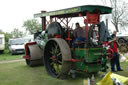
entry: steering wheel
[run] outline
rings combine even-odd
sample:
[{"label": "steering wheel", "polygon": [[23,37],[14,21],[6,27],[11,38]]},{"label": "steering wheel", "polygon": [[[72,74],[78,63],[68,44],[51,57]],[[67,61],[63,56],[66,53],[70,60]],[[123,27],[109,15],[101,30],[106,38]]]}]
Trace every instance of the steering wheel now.
[{"label": "steering wheel", "polygon": [[106,57],[110,60],[113,59],[114,55],[114,53],[112,49],[110,47],[108,50],[107,48],[107,53],[110,54]]}]

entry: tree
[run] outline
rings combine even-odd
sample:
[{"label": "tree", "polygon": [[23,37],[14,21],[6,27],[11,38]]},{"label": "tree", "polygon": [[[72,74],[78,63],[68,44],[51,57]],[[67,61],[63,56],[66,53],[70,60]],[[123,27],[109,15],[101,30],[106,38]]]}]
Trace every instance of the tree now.
[{"label": "tree", "polygon": [[7,32],[2,32],[1,30],[0,34],[4,34],[5,38],[5,48],[8,49],[8,41],[11,37],[12,39],[12,34]]},{"label": "tree", "polygon": [[[125,2],[121,0],[109,0],[112,8],[113,8],[112,14],[112,18],[111,21],[114,26],[117,32],[118,30],[119,32],[119,27],[122,28],[124,28],[125,30],[125,28],[128,24],[128,19],[127,15],[128,11],[127,12],[128,8],[128,6],[127,8],[128,3]],[[106,0],[101,0],[105,6],[106,3]]]},{"label": "tree", "polygon": [[30,19],[25,21],[24,22],[23,27],[25,27],[26,31],[29,31],[31,33],[29,34],[33,34],[39,31],[41,31],[41,25],[37,19]]},{"label": "tree", "polygon": [[8,41],[11,37],[12,39],[12,34],[7,32],[3,34],[5,35],[5,48],[8,49]]},{"label": "tree", "polygon": [[12,38],[12,34],[7,32],[3,34],[5,35],[5,40],[7,43],[9,39]]},{"label": "tree", "polygon": [[127,11],[125,10],[128,10],[127,5],[126,3],[121,1],[122,0],[110,0],[111,4],[111,5],[114,9],[113,8],[112,19],[111,23],[112,21],[112,23],[115,27],[118,32],[119,30],[119,25],[123,27],[125,27],[127,25],[128,21],[128,17],[126,17],[127,15]]},{"label": "tree", "polygon": [[21,32],[18,28],[14,28],[14,29],[11,33],[13,38],[20,38],[24,36],[22,35],[24,35],[22,31]]}]

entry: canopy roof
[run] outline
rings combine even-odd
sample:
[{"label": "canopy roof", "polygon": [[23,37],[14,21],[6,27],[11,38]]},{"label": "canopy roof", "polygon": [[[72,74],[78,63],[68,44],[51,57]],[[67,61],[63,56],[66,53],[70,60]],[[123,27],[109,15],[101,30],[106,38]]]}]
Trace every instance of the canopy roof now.
[{"label": "canopy roof", "polygon": [[83,5],[85,6],[81,6],[69,8],[65,9],[59,10],[49,12],[34,14],[35,19],[37,17],[38,17],[52,16],[53,17],[78,17],[80,12],[81,13],[82,13],[83,16],[86,16],[86,13],[85,12],[87,11],[91,13],[97,13],[95,12],[100,11],[101,14],[108,14],[112,13],[112,8],[111,7],[96,5]]}]

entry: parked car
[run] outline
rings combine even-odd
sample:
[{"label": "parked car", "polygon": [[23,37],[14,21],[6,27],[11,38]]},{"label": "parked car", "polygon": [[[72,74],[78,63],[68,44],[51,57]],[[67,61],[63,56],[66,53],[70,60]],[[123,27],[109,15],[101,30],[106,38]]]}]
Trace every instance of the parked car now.
[{"label": "parked car", "polygon": [[5,39],[4,34],[0,34],[0,53],[3,53],[5,48]]},{"label": "parked car", "polygon": [[30,41],[29,40],[29,39],[18,38],[16,39],[9,39],[8,46],[9,44],[9,50],[10,54],[13,54],[11,55],[16,54],[23,54],[25,52],[24,49],[24,44]]},{"label": "parked car", "polygon": [[116,35],[119,43],[127,43],[128,41],[128,32],[118,32],[117,35]]},{"label": "parked car", "polygon": [[120,45],[119,47],[119,51],[122,53],[127,53],[128,51],[128,45],[127,47],[128,43],[128,32],[118,32],[117,35],[117,39]]}]

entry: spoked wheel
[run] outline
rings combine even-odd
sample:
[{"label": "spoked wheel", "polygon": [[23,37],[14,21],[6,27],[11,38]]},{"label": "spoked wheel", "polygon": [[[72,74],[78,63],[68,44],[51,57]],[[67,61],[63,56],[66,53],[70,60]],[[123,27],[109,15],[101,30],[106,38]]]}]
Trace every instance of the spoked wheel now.
[{"label": "spoked wheel", "polygon": [[54,77],[64,79],[68,73],[71,67],[71,62],[67,61],[70,59],[71,59],[71,54],[70,49],[68,45],[65,40],[61,39],[52,39],[48,41],[45,48],[44,55],[44,64],[48,73],[49,74]]},{"label": "spoked wheel", "polygon": [[106,57],[110,60],[113,59],[114,55],[114,53],[112,49],[108,49],[107,52],[108,53],[110,54]]},{"label": "spoked wheel", "polygon": [[121,43],[125,43],[126,42],[125,39],[119,39],[118,42]]},{"label": "spoked wheel", "polygon": [[49,61],[49,63],[51,70],[56,74],[54,75],[58,75],[60,72],[62,68],[62,54],[58,45],[56,42],[53,42],[52,46],[50,47],[48,52],[47,52],[49,55],[49,57],[47,57]]},{"label": "spoked wheel", "polygon": [[128,52],[128,48],[126,43],[121,43],[119,49],[119,50],[121,53],[125,53]]}]

